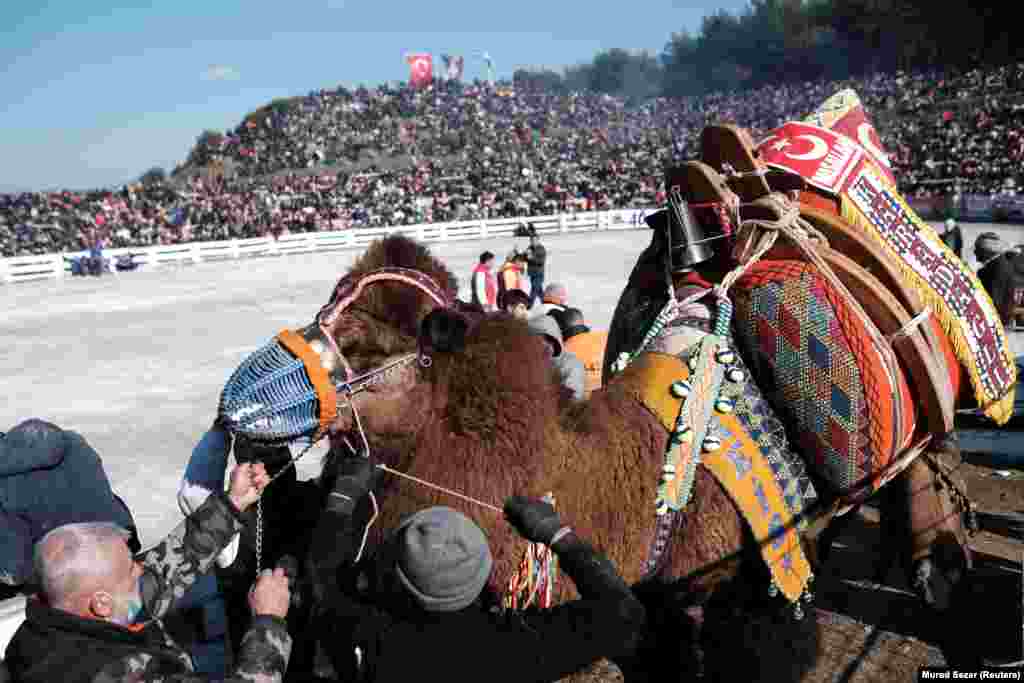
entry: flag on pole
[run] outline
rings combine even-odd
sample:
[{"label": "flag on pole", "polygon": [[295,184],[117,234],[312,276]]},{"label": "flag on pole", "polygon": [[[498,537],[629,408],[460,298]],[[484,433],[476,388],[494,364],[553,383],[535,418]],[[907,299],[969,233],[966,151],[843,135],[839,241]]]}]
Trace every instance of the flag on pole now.
[{"label": "flag on pole", "polygon": [[446,54],[442,54],[442,59],[444,63],[445,73],[446,80],[455,81],[461,80],[463,74],[464,60],[463,56],[453,56]]},{"label": "flag on pole", "polygon": [[485,62],[488,74],[488,80],[493,86],[494,80],[494,64],[492,59],[488,52],[484,52],[482,57]]},{"label": "flag on pole", "polygon": [[433,78],[432,54],[427,53],[416,53],[405,56],[410,69],[410,85],[415,88],[419,88],[424,87],[430,84]]}]

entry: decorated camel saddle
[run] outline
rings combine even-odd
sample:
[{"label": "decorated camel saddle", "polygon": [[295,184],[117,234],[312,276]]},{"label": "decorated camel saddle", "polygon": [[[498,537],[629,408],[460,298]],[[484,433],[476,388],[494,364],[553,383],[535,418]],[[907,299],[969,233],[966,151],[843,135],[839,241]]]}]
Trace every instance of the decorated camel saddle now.
[{"label": "decorated camel saddle", "polygon": [[[1016,371],[998,314],[974,275],[910,209],[898,194],[887,161],[854,93],[846,91],[829,100],[808,122],[785,124],[756,147],[745,131],[734,126],[709,126],[702,134],[701,158],[667,171],[668,209],[649,218],[655,237],[637,263],[615,313],[605,357],[605,382],[617,375],[657,414],[671,415],[665,388],[680,393],[678,414],[667,428],[675,431],[657,504],[659,515],[678,514],[688,502],[691,469],[701,463],[718,477],[757,535],[770,506],[743,505],[744,490],[719,463],[719,453],[742,450],[742,435],[723,450],[723,439],[734,439],[733,415],[745,411],[727,377],[743,373],[757,395],[755,412],[770,414],[802,458],[825,506],[787,510],[797,519],[809,517],[813,526],[851,510],[952,432],[956,404],[971,401],[999,423],[1009,419]],[[685,369],[651,371],[652,350],[685,358]],[[699,333],[688,310],[703,303],[715,311],[713,329]],[[734,427],[756,443],[763,431],[742,418]],[[911,510],[911,526],[924,527],[939,514],[931,509],[919,520]],[[751,447],[772,466],[779,453]],[[927,554],[927,538],[912,550],[915,558]],[[774,471],[777,486],[786,491],[787,482]],[[776,530],[767,536],[767,544],[784,537]]]}]

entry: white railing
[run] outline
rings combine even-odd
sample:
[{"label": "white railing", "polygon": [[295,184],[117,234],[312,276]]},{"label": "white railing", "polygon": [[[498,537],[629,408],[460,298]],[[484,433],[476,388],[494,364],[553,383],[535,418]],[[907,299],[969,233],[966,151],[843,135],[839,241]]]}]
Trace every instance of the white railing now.
[{"label": "white railing", "polygon": [[[424,242],[437,242],[482,239],[513,236],[517,227],[526,220],[543,235],[605,230],[625,230],[645,227],[644,219],[652,209],[624,209],[524,218],[491,219],[394,227],[360,227],[342,231],[289,234],[276,239],[269,237],[130,248],[105,249],[102,254],[112,262],[120,255],[131,253],[142,270],[166,264],[203,262],[360,248],[381,237],[393,234],[403,234]],[[0,282],[11,283],[43,279],[60,279],[71,274],[70,259],[88,255],[86,251],[15,257],[0,259]]]}]

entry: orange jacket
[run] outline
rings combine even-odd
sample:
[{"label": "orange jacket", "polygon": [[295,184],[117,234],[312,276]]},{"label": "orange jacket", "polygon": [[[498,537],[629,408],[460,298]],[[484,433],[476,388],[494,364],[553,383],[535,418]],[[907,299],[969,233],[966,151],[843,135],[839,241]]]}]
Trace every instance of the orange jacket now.
[{"label": "orange jacket", "polygon": [[500,267],[498,279],[499,291],[507,291],[513,289],[519,289],[525,291],[523,284],[523,274],[524,270],[518,263],[512,262],[507,262]]},{"label": "orange jacket", "polygon": [[601,386],[602,368],[605,349],[607,343],[608,333],[604,332],[587,331],[573,336],[564,341],[564,349],[574,354],[582,361],[585,371],[585,396]]}]

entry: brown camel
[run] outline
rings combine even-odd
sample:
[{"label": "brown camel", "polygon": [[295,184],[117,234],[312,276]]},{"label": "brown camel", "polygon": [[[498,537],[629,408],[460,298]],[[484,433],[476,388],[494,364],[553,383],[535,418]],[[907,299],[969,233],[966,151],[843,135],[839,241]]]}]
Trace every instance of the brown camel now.
[{"label": "brown camel", "polygon": [[[712,475],[698,467],[691,500],[677,524],[657,577],[645,576],[645,564],[655,536],[655,499],[668,435],[658,419],[616,383],[594,393],[585,403],[572,403],[547,360],[541,340],[529,334],[524,323],[502,315],[476,317],[459,352],[431,352],[431,367],[408,365],[352,399],[352,410],[341,399],[339,416],[331,427],[332,451],[346,451],[345,441],[359,443],[357,413],[376,462],[498,507],[511,494],[541,495],[551,492],[564,519],[614,561],[624,576],[645,596],[654,625],[648,646],[658,651],[622,667],[639,677],[644,666],[683,672],[692,665],[688,607],[706,606],[703,616],[704,666],[771,680],[795,679],[816,653],[812,619],[798,620],[768,593],[768,575],[752,535],[728,495]],[[417,349],[420,325],[435,306],[421,291],[393,282],[367,288],[338,321],[335,342],[357,375]],[[488,534],[496,561],[492,588],[502,593],[526,546],[495,511],[389,474],[378,491],[381,513],[369,536],[373,545],[404,516],[430,505],[448,505],[472,516]],[[397,235],[372,244],[348,274],[354,276],[385,267],[407,267],[428,275],[454,300],[456,286],[454,276],[423,246]],[[766,638],[783,646],[784,655],[768,666]],[[564,581],[559,584],[559,599],[568,599],[574,591]],[[773,626],[758,627],[754,614],[763,614]],[[757,640],[743,644],[744,629]]]}]

